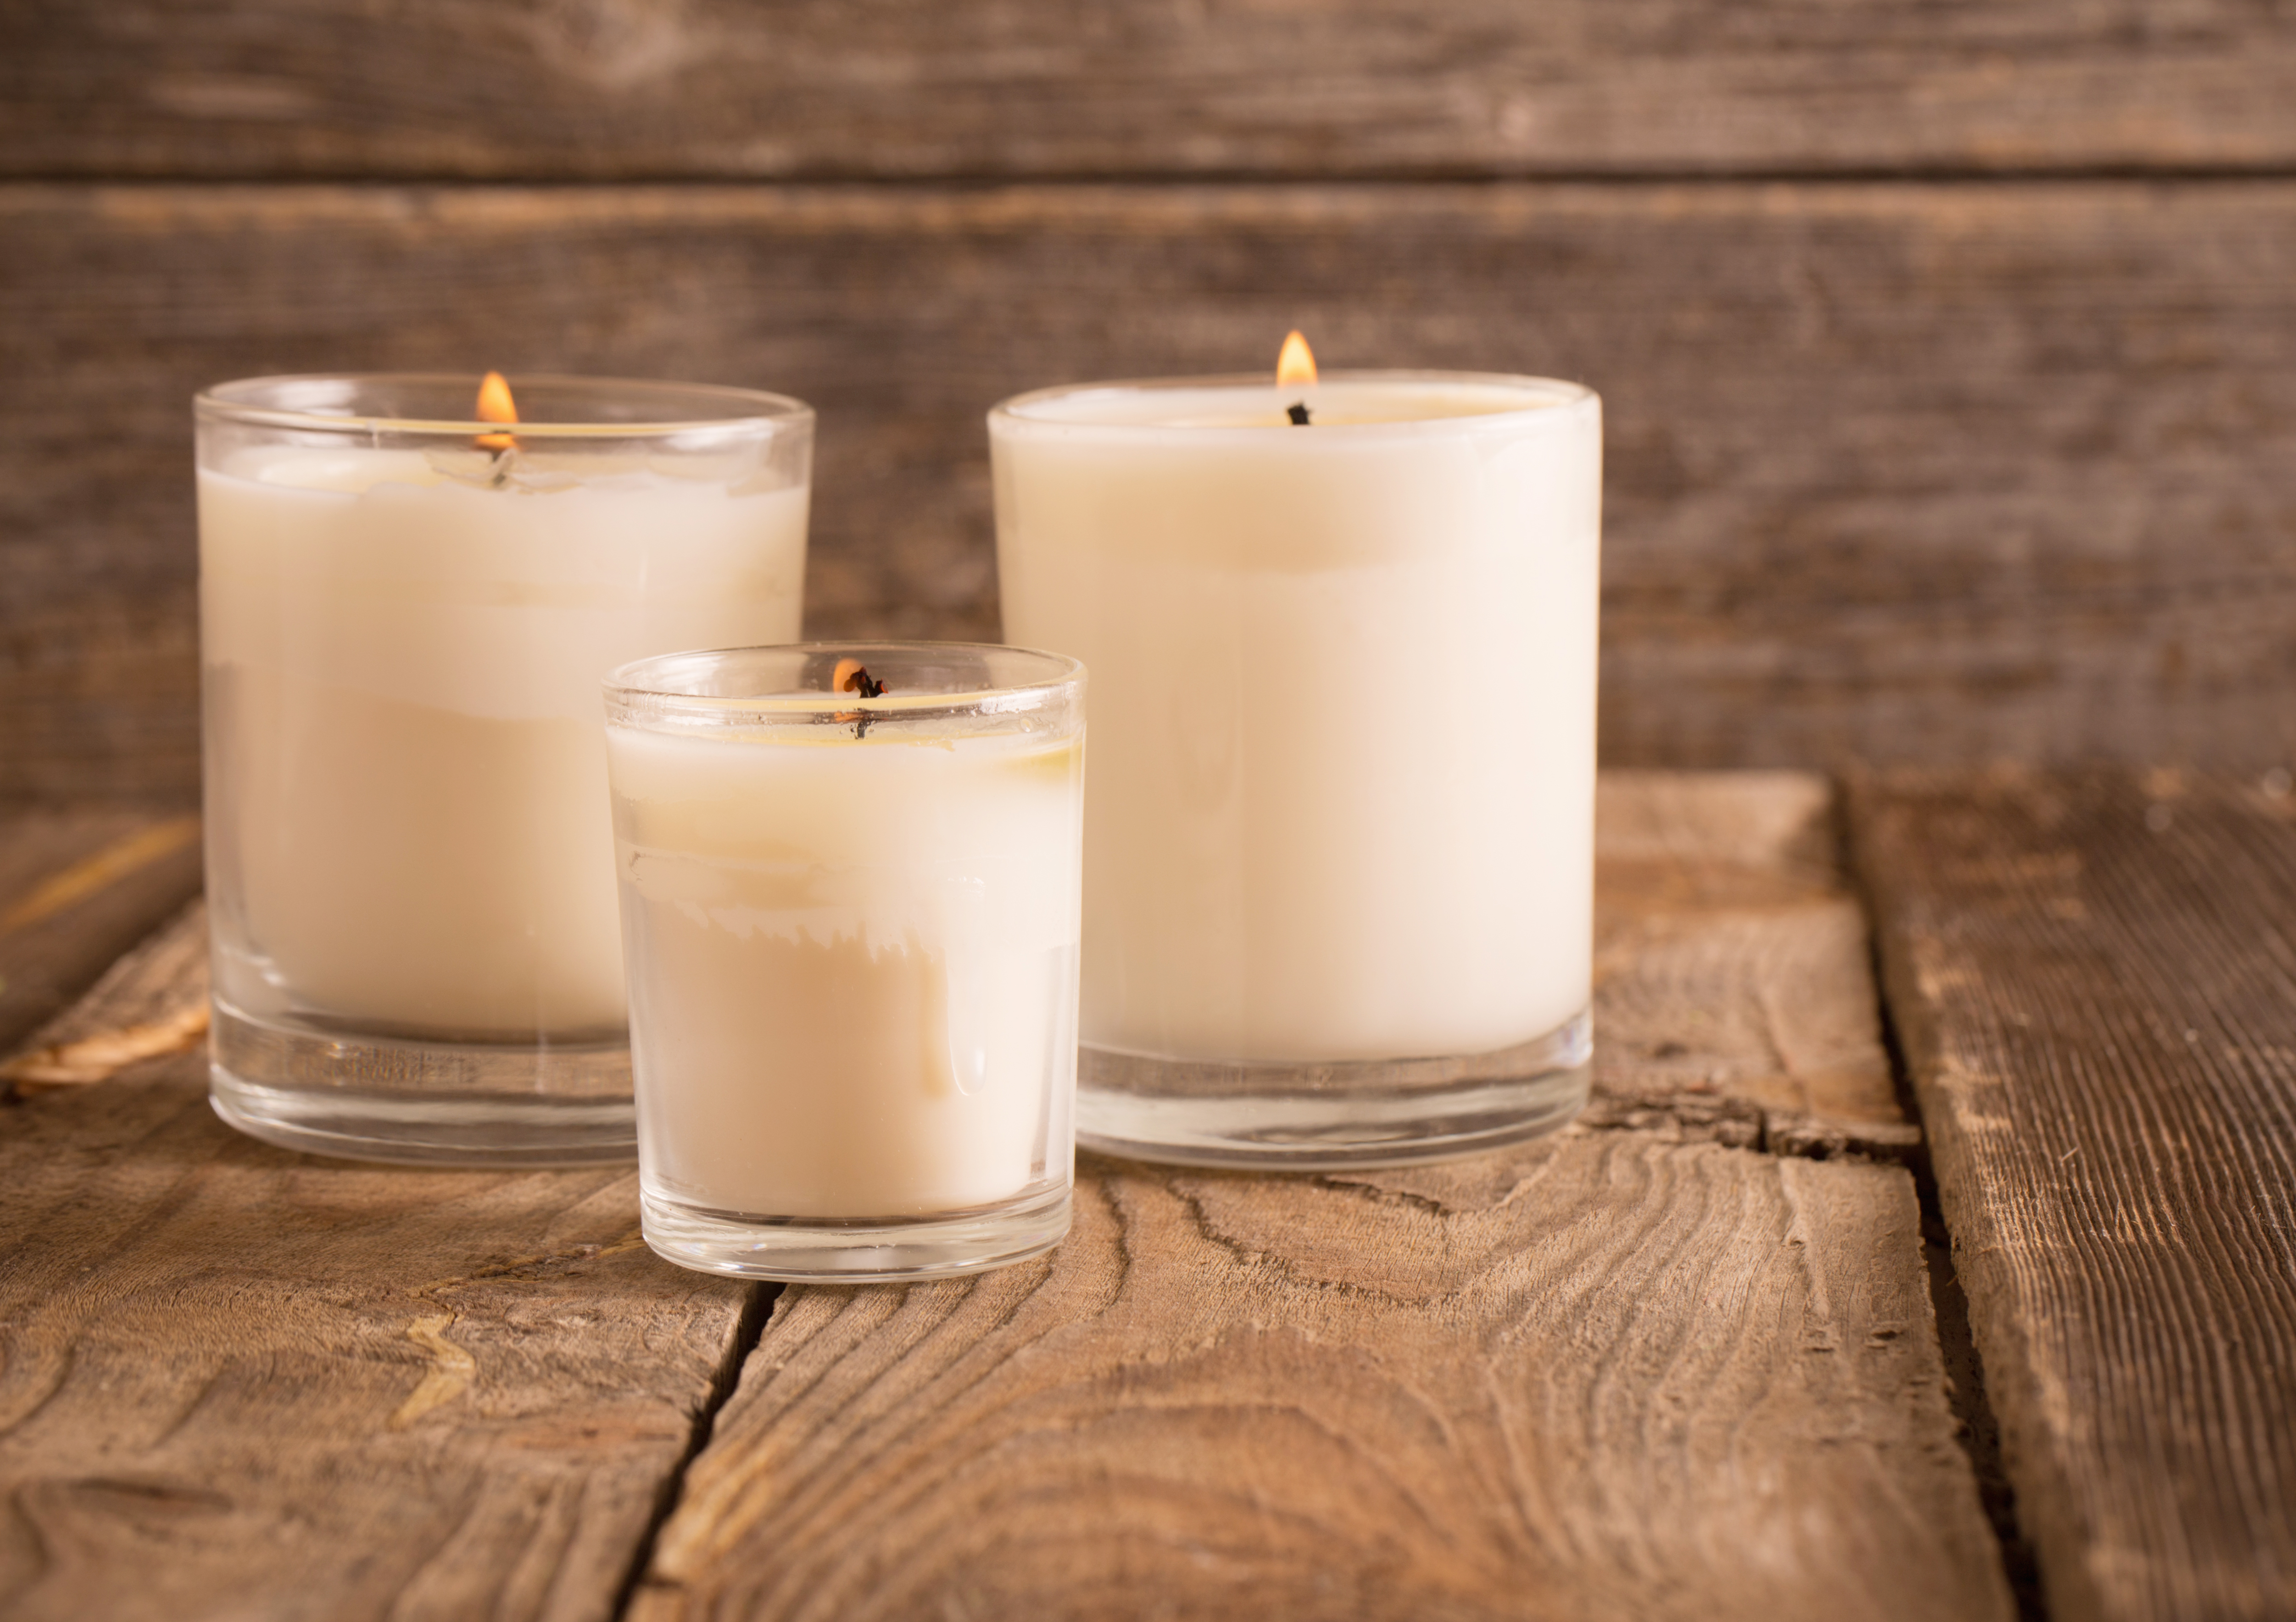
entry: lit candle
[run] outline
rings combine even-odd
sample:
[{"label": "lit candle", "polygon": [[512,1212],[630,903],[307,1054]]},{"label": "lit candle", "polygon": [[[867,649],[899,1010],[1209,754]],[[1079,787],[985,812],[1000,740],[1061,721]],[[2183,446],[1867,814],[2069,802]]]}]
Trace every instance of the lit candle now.
[{"label": "lit candle", "polygon": [[798,632],[805,551],[811,413],[795,402],[740,391],[544,380],[525,386],[528,423],[499,377],[490,377],[472,414],[472,384],[449,379],[264,380],[217,389],[200,401],[201,603],[219,1107],[240,1126],[297,1146],[397,1159],[565,1159],[631,1152],[627,1020],[595,684],[618,663],[675,648],[789,639]]},{"label": "lit candle", "polygon": [[1012,649],[890,643],[859,648],[771,648],[655,658],[618,671],[609,683],[607,730],[639,1111],[642,1208],[648,1241],[668,1258],[704,1269],[772,1277],[921,1276],[1009,1263],[1049,1246],[1067,1229],[1071,1160],[1082,800],[1082,672],[1073,660]]},{"label": "lit candle", "polygon": [[1078,654],[1095,673],[1095,790],[1088,819],[1079,1133],[1086,1142],[1152,1158],[1332,1163],[1454,1152],[1558,1123],[1583,1096],[1591,967],[1592,835],[1601,424],[1596,397],[1571,383],[1481,374],[1357,373],[1316,381],[1298,342],[1292,381],[1201,380],[1053,389],[1008,401],[991,415],[1001,591],[1008,637]]}]

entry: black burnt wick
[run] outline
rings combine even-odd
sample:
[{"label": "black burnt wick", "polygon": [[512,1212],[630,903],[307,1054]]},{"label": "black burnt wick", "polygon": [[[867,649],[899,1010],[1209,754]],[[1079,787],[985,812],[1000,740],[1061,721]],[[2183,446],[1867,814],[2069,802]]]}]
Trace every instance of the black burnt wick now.
[{"label": "black burnt wick", "polygon": [[[832,690],[840,692],[853,692],[865,698],[873,699],[882,696],[887,690],[884,683],[873,679],[858,660],[840,660],[832,676]],[[856,741],[865,738],[871,719],[864,711],[840,712],[835,718],[840,722],[849,720],[856,723]]]},{"label": "black burnt wick", "polygon": [[1305,426],[1310,424],[1310,412],[1307,405],[1303,402],[1293,404],[1287,408],[1287,414],[1292,425]]}]

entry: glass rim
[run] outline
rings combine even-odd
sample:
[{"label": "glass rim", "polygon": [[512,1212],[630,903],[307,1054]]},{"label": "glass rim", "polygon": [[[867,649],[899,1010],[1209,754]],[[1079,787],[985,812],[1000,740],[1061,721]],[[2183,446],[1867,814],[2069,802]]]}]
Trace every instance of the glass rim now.
[{"label": "glass rim", "polygon": [[[631,661],[609,672],[601,681],[610,725],[640,725],[627,711],[636,705],[659,719],[708,722],[719,728],[798,722],[931,719],[954,713],[1021,714],[1052,708],[1077,697],[1087,675],[1083,662],[1070,655],[1012,644],[928,640],[821,640],[670,652]],[[994,655],[1034,661],[1044,668],[1036,679],[930,692],[892,691],[873,698],[824,690],[755,694],[707,694],[660,684],[662,673],[677,668],[711,669],[737,656],[777,653],[805,659],[832,655],[858,658],[865,665],[889,655],[935,653]]]},{"label": "glass rim", "polygon": [[1423,434],[1503,428],[1533,418],[1547,419],[1600,401],[1596,391],[1583,382],[1535,375],[1459,370],[1400,369],[1324,369],[1314,382],[1285,385],[1266,372],[1078,382],[1032,389],[996,403],[987,414],[992,430],[1006,425],[1029,430],[1109,437],[1171,433],[1263,436],[1284,425],[1113,421],[1038,414],[1032,409],[1056,400],[1098,394],[1112,397],[1242,389],[1277,394],[1340,383],[1453,385],[1496,389],[1539,397],[1515,408],[1417,419],[1317,424],[1318,433],[1361,437],[1382,434]]},{"label": "glass rim", "polygon": [[644,438],[762,430],[780,432],[811,423],[815,408],[793,397],[737,386],[545,373],[508,374],[512,392],[574,389],[641,400],[647,396],[723,403],[729,408],[721,414],[668,415],[657,420],[570,422],[536,419],[506,423],[457,418],[424,418],[314,410],[266,404],[253,397],[258,390],[276,392],[283,386],[332,383],[411,387],[453,387],[466,390],[473,402],[483,374],[425,372],[362,372],[269,374],[228,381],[201,389],[193,397],[194,415],[201,419],[309,432],[464,438],[504,433],[531,438]]}]

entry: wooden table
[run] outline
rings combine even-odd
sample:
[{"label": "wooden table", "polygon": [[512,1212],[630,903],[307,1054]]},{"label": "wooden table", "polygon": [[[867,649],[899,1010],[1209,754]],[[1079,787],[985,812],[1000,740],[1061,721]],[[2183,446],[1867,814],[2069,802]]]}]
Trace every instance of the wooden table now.
[{"label": "wooden table", "polygon": [[1602,792],[1596,1101],[1573,1129],[1510,1152],[1437,1167],[1276,1179],[1083,1160],[1074,1235],[1047,1260],[939,1285],[771,1289],[678,1272],[639,1242],[631,1172],[410,1173],[293,1156],[231,1134],[208,1110],[195,1028],[206,989],[193,824],[126,813],[21,813],[0,829],[0,1052],[16,1052],[0,1132],[0,1613],[13,1618],[1894,1618],[2296,1616],[2296,801],[2284,780],[2002,774],[1864,777],[1610,775]]}]

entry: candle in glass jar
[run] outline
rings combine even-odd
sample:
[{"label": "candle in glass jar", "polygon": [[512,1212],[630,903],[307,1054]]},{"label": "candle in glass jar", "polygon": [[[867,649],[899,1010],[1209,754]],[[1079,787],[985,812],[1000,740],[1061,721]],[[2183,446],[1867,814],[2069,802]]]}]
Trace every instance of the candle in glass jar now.
[{"label": "candle in glass jar", "polygon": [[[644,1208],[650,1241],[674,1260],[776,1276],[934,1270],[886,1257],[951,1213],[988,1214],[1034,1200],[1012,1223],[1032,1246],[1065,1227],[1074,1071],[1083,766],[1080,674],[1072,661],[1015,650],[888,644],[857,651],[854,686],[808,682],[808,660],[841,676],[817,650],[758,649],[657,658],[617,672],[609,685],[607,737],[631,1010]],[[870,1265],[822,1259],[857,1248],[854,1224],[881,1228]],[[1013,668],[1036,685],[981,695],[997,678],[964,669]]]},{"label": "candle in glass jar", "polygon": [[1600,463],[1599,402],[1574,384],[1474,374],[1353,373],[1301,385],[1225,379],[1049,390],[1008,402],[991,415],[1001,596],[1008,637],[1075,652],[1095,673],[1095,788],[1087,826],[1082,1039],[1103,1053],[1181,1061],[1332,1062],[1491,1053],[1563,1029],[1589,1004]]},{"label": "candle in glass jar", "polygon": [[345,444],[254,444],[215,458],[199,472],[203,661],[219,996],[254,1017],[312,1017],[367,1028],[484,1040],[618,1036],[627,1020],[595,684],[614,666],[651,651],[792,638],[800,627],[808,486],[758,477],[758,467],[552,436],[533,430],[409,449]]}]

